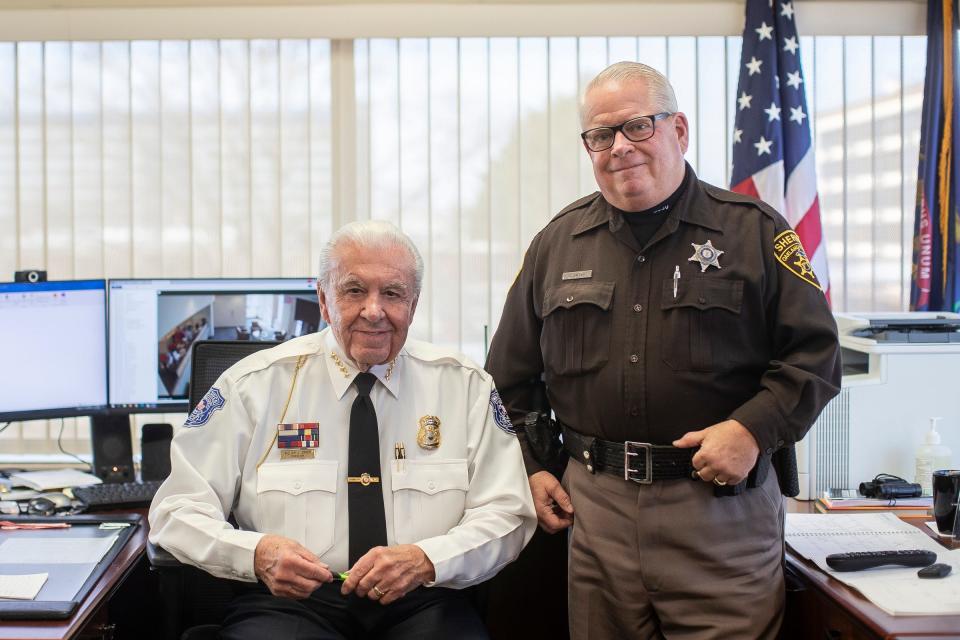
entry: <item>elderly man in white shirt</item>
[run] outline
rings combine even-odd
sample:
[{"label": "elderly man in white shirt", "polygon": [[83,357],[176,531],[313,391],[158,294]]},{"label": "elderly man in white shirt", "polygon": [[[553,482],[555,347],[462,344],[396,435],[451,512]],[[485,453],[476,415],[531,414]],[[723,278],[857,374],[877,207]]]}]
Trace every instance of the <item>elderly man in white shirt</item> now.
[{"label": "elderly man in white shirt", "polygon": [[[487,638],[478,616],[457,590],[484,581],[515,558],[534,532],[536,518],[517,439],[489,374],[461,354],[405,338],[417,305],[423,274],[423,261],[411,240],[390,223],[369,221],[349,224],[335,233],[321,255],[318,293],[322,314],[330,328],[249,356],[225,372],[179,430],[171,445],[172,472],[157,494],[150,509],[151,539],[184,562],[240,583],[220,635],[226,638],[419,638]],[[236,528],[226,521],[232,512]]]}]

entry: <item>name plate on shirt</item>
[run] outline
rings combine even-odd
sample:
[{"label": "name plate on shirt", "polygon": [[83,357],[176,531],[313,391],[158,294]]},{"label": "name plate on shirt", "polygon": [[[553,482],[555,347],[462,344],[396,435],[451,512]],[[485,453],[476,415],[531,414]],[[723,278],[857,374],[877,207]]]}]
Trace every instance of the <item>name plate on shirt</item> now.
[{"label": "name plate on shirt", "polygon": [[315,449],[280,449],[280,460],[313,460],[315,457]]},{"label": "name plate on shirt", "polygon": [[280,450],[282,460],[295,459],[299,460],[308,459],[313,459],[315,455],[314,449],[318,448],[319,423],[281,423],[277,425],[278,436],[277,445]]}]

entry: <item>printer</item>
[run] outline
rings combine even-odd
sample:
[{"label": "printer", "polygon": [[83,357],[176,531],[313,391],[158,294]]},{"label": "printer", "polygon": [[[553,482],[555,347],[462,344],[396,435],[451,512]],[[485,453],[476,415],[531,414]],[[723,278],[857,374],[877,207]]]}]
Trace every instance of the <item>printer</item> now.
[{"label": "printer", "polygon": [[952,450],[954,469],[960,465],[960,314],[944,312],[889,312],[885,313],[836,313],[843,368],[841,393],[828,404],[805,438],[797,446],[801,499],[814,499],[830,488],[853,488],[881,473],[895,474],[913,483],[915,472],[915,454],[929,428],[929,417],[942,417],[938,427],[944,444]]}]

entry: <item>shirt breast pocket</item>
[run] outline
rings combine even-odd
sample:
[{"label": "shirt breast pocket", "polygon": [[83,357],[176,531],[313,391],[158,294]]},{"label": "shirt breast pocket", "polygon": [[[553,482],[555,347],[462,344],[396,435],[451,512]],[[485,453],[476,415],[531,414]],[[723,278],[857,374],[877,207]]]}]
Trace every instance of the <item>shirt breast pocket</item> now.
[{"label": "shirt breast pocket", "polygon": [[467,461],[463,459],[425,460],[408,460],[392,460],[393,517],[395,536],[398,544],[407,544],[447,533],[460,522],[464,514],[466,493],[469,483]]},{"label": "shirt breast pocket", "polygon": [[257,471],[257,490],[260,513],[260,531],[285,536],[297,541],[318,555],[322,555],[333,546],[336,520],[336,497],[338,474],[338,461],[311,461],[268,463],[261,465]]},{"label": "shirt breast pocket", "polygon": [[597,370],[607,363],[609,357],[612,317],[611,309],[615,282],[584,282],[580,283],[566,283],[546,290],[543,307],[543,324],[540,343],[546,369],[556,375],[577,375]]},{"label": "shirt breast pocket", "polygon": [[728,368],[735,359],[736,344],[732,337],[738,335],[744,284],[742,280],[724,280],[712,278],[694,277],[684,287],[682,280],[674,298],[674,279],[663,280],[661,306],[663,314],[661,342],[660,347],[663,361],[674,371],[690,371],[711,372]]}]

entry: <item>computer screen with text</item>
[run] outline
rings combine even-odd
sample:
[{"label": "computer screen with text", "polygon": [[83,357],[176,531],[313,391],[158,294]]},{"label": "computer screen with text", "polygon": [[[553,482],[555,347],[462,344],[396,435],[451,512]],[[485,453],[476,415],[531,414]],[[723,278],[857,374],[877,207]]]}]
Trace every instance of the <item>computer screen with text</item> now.
[{"label": "computer screen with text", "polygon": [[78,280],[30,283],[0,283],[0,334],[3,340],[3,353],[7,374],[0,385],[0,421],[63,417],[85,415],[107,406],[106,312],[105,280]]}]

